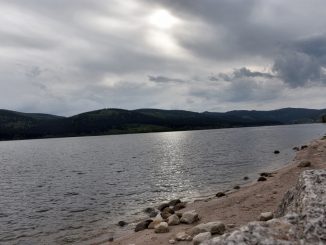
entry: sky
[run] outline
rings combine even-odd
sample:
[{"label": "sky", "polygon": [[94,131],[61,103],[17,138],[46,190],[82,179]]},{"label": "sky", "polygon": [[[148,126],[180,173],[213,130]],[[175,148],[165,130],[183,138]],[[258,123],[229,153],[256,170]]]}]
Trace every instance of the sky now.
[{"label": "sky", "polygon": [[0,0],[0,108],[28,112],[40,112],[67,116],[87,111],[105,108],[119,108],[130,109],[145,108],[178,109],[196,111],[224,111],[245,109],[256,110],[267,110],[288,107],[326,108],[326,1],[321,0],[134,0]]}]

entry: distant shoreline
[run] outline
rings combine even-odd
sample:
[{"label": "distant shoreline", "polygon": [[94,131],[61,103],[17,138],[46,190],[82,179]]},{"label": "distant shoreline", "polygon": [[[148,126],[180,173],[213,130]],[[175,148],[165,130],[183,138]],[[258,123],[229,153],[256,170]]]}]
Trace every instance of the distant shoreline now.
[{"label": "distant shoreline", "polygon": [[[214,196],[198,200],[188,204],[186,209],[181,210],[182,212],[195,209],[199,214],[202,220],[195,224],[213,221],[221,221],[226,224],[232,224],[232,228],[227,229],[230,231],[251,221],[257,220],[260,213],[270,211],[275,212],[284,195],[296,182],[300,173],[304,170],[309,169],[315,169],[326,168],[326,142],[325,137],[321,140],[314,140],[309,143],[308,147],[298,151],[294,159],[283,167],[271,172],[274,177],[268,177],[267,181],[261,182],[254,181],[243,186],[242,185],[240,190],[232,190],[226,193],[225,197],[218,198]],[[161,234],[157,234],[152,230],[147,229],[136,233],[127,234],[119,238],[110,244],[118,245],[129,244],[143,245],[158,244],[169,244],[169,240],[174,238],[176,233],[182,231],[189,231],[193,225],[179,225],[170,227],[170,232]],[[299,163],[304,160],[308,160],[312,162],[312,166],[307,168],[301,168],[297,167]],[[99,241],[97,244],[107,244]]]}]

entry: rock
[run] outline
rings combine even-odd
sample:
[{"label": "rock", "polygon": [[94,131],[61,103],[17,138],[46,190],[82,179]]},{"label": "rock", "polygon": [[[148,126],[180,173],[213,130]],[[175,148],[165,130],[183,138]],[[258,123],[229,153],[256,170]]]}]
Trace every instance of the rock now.
[{"label": "rock", "polygon": [[234,189],[240,189],[240,187],[241,186],[237,185],[232,188]]},{"label": "rock", "polygon": [[175,210],[173,211],[177,211],[185,208],[186,206],[186,202],[182,202],[177,204],[176,204],[173,209]]},{"label": "rock", "polygon": [[293,147],[292,149],[295,151],[299,151],[301,149],[298,147]]},{"label": "rock", "polygon": [[163,219],[168,219],[172,214],[168,212],[161,212],[161,215]]},{"label": "rock", "polygon": [[248,180],[249,178],[250,177],[246,176],[242,179],[244,180]]},{"label": "rock", "polygon": [[114,240],[113,236],[112,238],[111,236],[108,240],[109,242],[113,242]]},{"label": "rock", "polygon": [[169,217],[168,218],[168,222],[167,222],[169,226],[179,225],[180,224],[180,220],[178,216],[175,214],[174,214]]},{"label": "rock", "polygon": [[171,214],[174,214],[175,213],[174,210],[169,207],[165,207],[167,208],[164,208],[162,212],[167,212]]},{"label": "rock", "polygon": [[213,222],[203,223],[196,226],[191,229],[191,233],[194,235],[196,235],[200,233],[206,232],[210,232],[212,235],[217,234],[222,235],[225,231],[225,227],[224,223],[223,223],[219,221],[217,221]]},{"label": "rock", "polygon": [[227,195],[223,192],[218,192],[216,195],[216,197],[220,198],[221,197],[225,196]]},{"label": "rock", "polygon": [[279,150],[275,150],[274,153],[275,154],[279,154],[281,152]]},{"label": "rock", "polygon": [[160,223],[154,227],[155,231],[155,233],[165,233],[169,232],[169,228],[167,223],[166,222],[162,222]]},{"label": "rock", "polygon": [[175,244],[176,242],[176,240],[172,239],[170,239],[169,242],[169,244]]},{"label": "rock", "polygon": [[228,224],[225,226],[229,229],[231,229],[235,228],[235,224]]},{"label": "rock", "polygon": [[268,180],[264,177],[262,176],[260,177],[259,177],[257,181],[261,182],[259,181],[264,181]]},{"label": "rock", "polygon": [[147,207],[149,208],[144,209],[144,212],[148,214],[150,218],[157,216],[158,212],[158,211],[151,207]]},{"label": "rock", "polygon": [[123,221],[119,221],[118,224],[118,226],[123,227],[128,224],[127,222]]},{"label": "rock", "polygon": [[156,225],[160,224],[163,220],[155,220],[149,224],[148,229],[154,229]]},{"label": "rock", "polygon": [[263,212],[265,213],[261,213],[259,217],[259,221],[267,221],[273,219],[274,216],[272,212]]},{"label": "rock", "polygon": [[308,148],[308,146],[306,145],[302,145],[301,148],[301,150]]},{"label": "rock", "polygon": [[169,203],[163,203],[159,205],[157,209],[160,211],[163,211],[164,208],[165,210],[165,208],[170,206]]},{"label": "rock", "polygon": [[263,172],[259,174],[261,175],[259,176],[266,177],[273,177],[272,173],[267,172]]},{"label": "rock", "polygon": [[193,238],[193,243],[194,245],[198,245],[205,241],[209,240],[211,237],[211,233],[209,232],[203,232],[205,233],[201,233],[197,235]]},{"label": "rock", "polygon": [[149,225],[152,221],[153,220],[147,220],[143,221],[137,224],[134,230],[136,232],[141,231],[147,229]]},{"label": "rock", "polygon": [[173,199],[175,200],[171,200],[169,203],[169,206],[174,206],[178,204],[179,203],[181,203],[181,200],[179,199]]},{"label": "rock", "polygon": [[175,212],[176,215],[180,218],[181,218],[183,213],[181,212]]},{"label": "rock", "polygon": [[176,240],[179,241],[190,241],[192,240],[192,236],[183,231],[184,232],[180,232],[176,234]]},{"label": "rock", "polygon": [[284,197],[275,214],[278,217],[265,222],[251,222],[233,231],[218,237],[213,238],[208,241],[203,242],[203,245],[217,245],[240,244],[274,244],[283,245],[306,244],[325,244],[326,232],[325,226],[326,222],[326,169],[308,170],[302,172],[297,183],[294,188],[287,192]]},{"label": "rock", "polygon": [[199,217],[195,210],[191,210],[191,211],[184,212],[180,220],[181,223],[191,224],[199,220]]},{"label": "rock", "polygon": [[298,164],[298,167],[307,167],[311,166],[311,162],[306,160],[302,161]]}]

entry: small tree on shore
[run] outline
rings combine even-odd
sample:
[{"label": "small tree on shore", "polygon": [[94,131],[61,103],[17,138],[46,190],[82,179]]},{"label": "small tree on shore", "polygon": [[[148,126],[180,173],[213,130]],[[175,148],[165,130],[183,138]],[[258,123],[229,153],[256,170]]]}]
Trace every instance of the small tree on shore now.
[{"label": "small tree on shore", "polygon": [[326,115],[323,115],[322,118],[322,122],[325,123],[326,123]]}]

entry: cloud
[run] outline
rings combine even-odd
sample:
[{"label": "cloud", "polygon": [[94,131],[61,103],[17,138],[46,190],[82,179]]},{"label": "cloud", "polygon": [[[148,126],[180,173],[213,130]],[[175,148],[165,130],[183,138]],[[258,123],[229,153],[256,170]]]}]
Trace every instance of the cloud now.
[{"label": "cloud", "polygon": [[185,83],[186,81],[181,79],[175,78],[171,78],[163,76],[148,76],[149,80],[153,82],[162,83],[172,82],[175,83]]},{"label": "cloud", "polygon": [[[308,108],[312,102],[310,97],[315,91],[316,95],[314,106],[323,107],[321,91],[325,92],[326,37],[324,27],[326,20],[324,12],[326,5],[324,0],[314,0],[314,4],[303,0],[291,0],[287,1],[275,0],[250,0],[246,1],[234,0],[213,1],[209,0],[157,0],[92,1],[88,0],[31,0],[27,1],[15,0],[8,1],[0,0],[0,73],[0,103],[3,108],[26,111],[54,113],[65,115],[103,107],[139,108],[144,107],[173,108],[193,110],[222,110],[242,108],[272,108],[275,104],[286,107],[295,105],[295,99],[289,99],[285,93],[298,95],[303,88],[307,91],[302,99]],[[173,25],[163,28],[152,23],[151,17],[162,10],[175,20]]]}]

